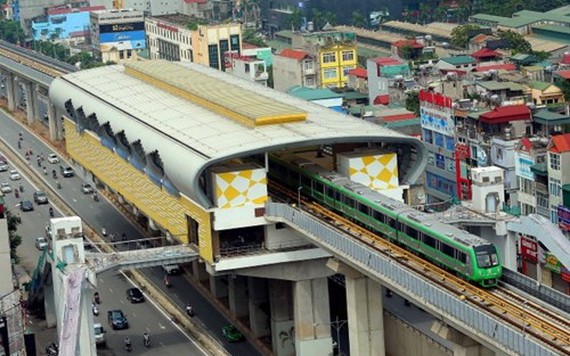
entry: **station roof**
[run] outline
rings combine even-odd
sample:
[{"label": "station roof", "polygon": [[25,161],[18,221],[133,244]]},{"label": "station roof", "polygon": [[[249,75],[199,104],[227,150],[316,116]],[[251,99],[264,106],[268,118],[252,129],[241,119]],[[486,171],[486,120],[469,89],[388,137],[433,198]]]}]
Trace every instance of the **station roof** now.
[{"label": "station roof", "polygon": [[[62,113],[66,112],[65,103],[70,99],[75,109],[81,107],[86,116],[95,114],[100,123],[108,122],[114,133],[123,131],[129,143],[140,140],[146,152],[159,151],[165,173],[182,193],[196,200],[206,207],[212,205],[200,187],[199,180],[204,170],[213,165],[236,158],[287,148],[316,145],[357,142],[384,142],[410,145],[417,149],[419,159],[402,180],[407,184],[416,182],[427,160],[425,146],[416,139],[344,114],[338,113],[315,104],[198,64],[160,61],[145,61],[96,68],[65,75],[55,79],[50,88],[50,99]],[[293,114],[297,120],[287,120]],[[257,121],[261,116],[268,119]]]}]

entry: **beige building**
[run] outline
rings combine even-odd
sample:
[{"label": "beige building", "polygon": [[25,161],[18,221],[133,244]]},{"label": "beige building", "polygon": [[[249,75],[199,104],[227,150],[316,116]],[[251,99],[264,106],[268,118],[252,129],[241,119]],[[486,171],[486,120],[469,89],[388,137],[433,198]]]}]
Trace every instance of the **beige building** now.
[{"label": "beige building", "polygon": [[225,52],[241,53],[242,35],[241,28],[241,24],[235,23],[226,23],[228,24],[206,25],[199,25],[197,31],[193,31],[192,38],[193,62],[201,64],[218,69],[225,69],[224,58]]},{"label": "beige building", "polygon": [[188,18],[183,15],[166,15],[164,16],[149,17],[145,19],[145,29],[148,41],[149,55],[150,59],[154,60],[163,59],[172,61],[193,62],[192,39],[192,31],[181,25],[180,21],[185,22]]},{"label": "beige building", "polygon": [[288,89],[294,86],[300,86],[312,88],[316,88],[318,84],[317,79],[318,68],[316,59],[305,51],[294,49],[284,49],[278,54],[274,54],[272,58],[273,68],[273,73],[274,89],[286,93]]},{"label": "beige building", "polygon": [[532,102],[536,105],[545,105],[550,104],[563,103],[565,100],[564,94],[561,89],[554,85],[547,82],[537,81],[530,81],[528,85],[524,87],[530,95]]}]

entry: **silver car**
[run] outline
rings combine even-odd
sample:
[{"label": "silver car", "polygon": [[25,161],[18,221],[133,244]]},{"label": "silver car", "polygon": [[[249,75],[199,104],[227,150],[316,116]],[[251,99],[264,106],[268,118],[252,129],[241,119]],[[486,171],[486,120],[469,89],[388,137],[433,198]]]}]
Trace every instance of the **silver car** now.
[{"label": "silver car", "polygon": [[3,172],[8,171],[8,164],[4,162],[0,162],[0,172]]},{"label": "silver car", "polygon": [[10,170],[9,175],[10,179],[13,180],[20,180],[21,178],[21,177],[20,173],[16,170]]},{"label": "silver car", "polygon": [[0,191],[5,194],[11,193],[12,192],[12,188],[9,183],[3,182],[5,183],[0,183]]},{"label": "silver car", "polygon": [[49,163],[54,164],[58,163],[59,161],[59,159],[56,154],[52,153],[48,155],[48,159],[47,157]]}]

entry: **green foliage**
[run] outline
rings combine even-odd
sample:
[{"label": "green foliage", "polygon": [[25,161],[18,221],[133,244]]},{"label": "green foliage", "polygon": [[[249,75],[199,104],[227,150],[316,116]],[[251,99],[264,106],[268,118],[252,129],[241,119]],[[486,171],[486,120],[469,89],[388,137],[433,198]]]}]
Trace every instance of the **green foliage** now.
[{"label": "green foliage", "polygon": [[80,68],[83,69],[87,69],[102,66],[104,65],[104,63],[97,61],[92,57],[90,53],[83,51],[80,52],[70,57],[65,61],[68,63],[74,65],[76,65],[76,63],[80,63]]},{"label": "green foliage", "polygon": [[419,96],[419,92],[417,91],[412,91],[407,93],[405,102],[405,106],[407,110],[414,112],[415,115],[419,117],[420,113],[419,112],[420,107]]},{"label": "green foliage", "polygon": [[525,40],[523,36],[515,32],[511,31],[499,31],[498,34],[500,38],[508,41],[510,45],[511,50],[514,54],[519,53],[532,54],[532,48],[529,42]]},{"label": "green foliage", "polygon": [[468,44],[470,39],[476,35],[481,29],[478,25],[468,24],[464,25],[458,26],[453,29],[451,33],[451,44],[458,47],[466,47]]},{"label": "green foliage", "polygon": [[49,41],[34,41],[32,45],[34,50],[41,53],[51,57],[59,60],[66,61],[69,57],[69,49],[61,44],[53,43]]},{"label": "green foliage", "polygon": [[208,22],[204,19],[196,18],[192,18],[189,23],[186,24],[186,28],[190,30],[194,31],[198,30],[198,26],[201,25],[206,25]]},{"label": "green foliage", "polygon": [[569,102],[570,100],[570,80],[562,80],[556,83],[556,85],[560,88],[564,95],[566,101]]},{"label": "green foliage", "polygon": [[528,10],[541,12],[545,12],[568,4],[568,0],[506,0],[502,1],[490,0],[482,0],[478,2],[479,6],[474,11],[498,16],[512,17],[513,13],[523,10]]},{"label": "green foliage", "polygon": [[10,250],[11,257],[17,264],[19,261],[19,257],[17,254],[17,248],[22,244],[22,239],[20,235],[16,234],[17,229],[19,224],[20,225],[22,221],[20,216],[14,215],[8,210],[6,215],[7,219],[7,223],[9,236]]},{"label": "green foliage", "polygon": [[548,52],[544,51],[532,51],[532,54],[537,57],[539,61],[543,61],[549,58],[550,58],[550,54]]},{"label": "green foliage", "polygon": [[267,83],[268,87],[273,88],[274,88],[274,81],[273,70],[273,66],[271,65],[267,67],[268,78]]},{"label": "green foliage", "polygon": [[300,9],[296,8],[295,8],[290,16],[286,19],[285,26],[287,28],[291,28],[294,30],[299,30],[302,24],[303,20],[303,15]]},{"label": "green foliage", "polygon": [[316,30],[322,30],[323,27],[328,23],[333,26],[335,25],[336,21],[336,15],[330,11],[322,12],[319,10],[315,8],[313,8],[312,13],[312,20],[314,24]]},{"label": "green foliage", "polygon": [[352,14],[352,24],[353,26],[362,28],[366,27],[367,23],[365,17],[358,11],[353,11]]},{"label": "green foliage", "polygon": [[252,44],[259,47],[268,47],[267,43],[260,37],[259,37],[254,29],[250,28],[247,28],[243,30],[242,35],[242,41],[248,43]]},{"label": "green foliage", "polygon": [[19,22],[11,20],[0,20],[0,39],[1,39],[14,44],[19,44],[23,42],[25,38],[24,32],[21,27]]},{"label": "green foliage", "polygon": [[413,48],[409,45],[405,45],[401,47],[400,46],[399,52],[400,56],[404,59],[408,60],[411,59],[412,55]]}]

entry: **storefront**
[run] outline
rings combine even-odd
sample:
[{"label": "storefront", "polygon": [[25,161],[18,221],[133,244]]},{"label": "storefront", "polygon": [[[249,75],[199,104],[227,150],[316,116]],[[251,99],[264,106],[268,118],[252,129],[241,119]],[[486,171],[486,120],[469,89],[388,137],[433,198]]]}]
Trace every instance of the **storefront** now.
[{"label": "storefront", "polygon": [[550,253],[545,254],[545,261],[544,268],[550,270],[552,274],[552,288],[562,292],[570,295],[570,271],[564,267],[556,257]]}]

